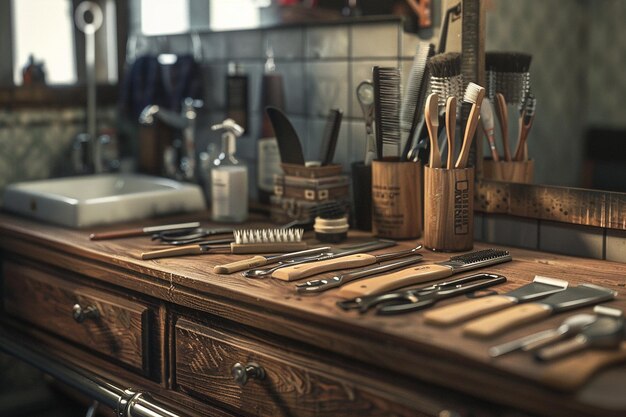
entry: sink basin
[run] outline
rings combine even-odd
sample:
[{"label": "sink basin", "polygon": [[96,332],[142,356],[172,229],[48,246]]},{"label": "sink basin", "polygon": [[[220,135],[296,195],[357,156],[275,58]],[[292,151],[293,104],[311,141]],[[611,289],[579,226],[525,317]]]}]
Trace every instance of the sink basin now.
[{"label": "sink basin", "polygon": [[103,174],[63,178],[10,184],[5,190],[3,198],[5,210],[57,224],[72,227],[80,227],[109,224],[126,221],[143,219],[159,215],[196,211],[206,209],[203,193],[199,186],[158,177],[134,174]]}]

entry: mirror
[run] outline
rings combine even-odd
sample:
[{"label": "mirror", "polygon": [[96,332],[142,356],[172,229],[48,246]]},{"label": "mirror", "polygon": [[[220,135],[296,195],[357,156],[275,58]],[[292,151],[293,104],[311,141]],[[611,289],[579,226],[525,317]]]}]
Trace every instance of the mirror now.
[{"label": "mirror", "polygon": [[[432,18],[433,0],[395,0],[391,1],[369,0],[212,0],[179,0],[175,1],[161,0],[136,0],[131,3],[131,8],[141,16],[141,25],[140,32],[145,35],[160,35],[193,31],[213,31],[247,29],[314,22],[338,20],[346,17],[389,16],[403,17],[405,21],[405,31],[411,32],[432,27]],[[165,13],[169,18],[165,21],[161,18]]]},{"label": "mirror", "polygon": [[[619,0],[607,0],[600,2],[569,0],[535,0],[523,1],[483,0],[486,13],[485,51],[514,51],[532,54],[530,69],[531,88],[537,99],[535,116],[528,140],[529,155],[534,161],[534,183],[539,184],[589,188],[612,191],[626,192],[626,81],[624,46],[626,42],[626,2]],[[515,106],[508,107],[509,121],[509,137],[517,138],[518,112]],[[489,155],[483,138],[483,155]]]}]

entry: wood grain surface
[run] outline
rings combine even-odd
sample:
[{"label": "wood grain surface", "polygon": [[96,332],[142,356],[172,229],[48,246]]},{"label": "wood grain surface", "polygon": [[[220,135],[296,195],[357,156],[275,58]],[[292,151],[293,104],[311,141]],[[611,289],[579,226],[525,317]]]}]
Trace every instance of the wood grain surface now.
[{"label": "wood grain surface", "polygon": [[[146,346],[144,342],[148,337],[148,308],[144,305],[119,298],[62,280],[39,270],[7,261],[3,263],[3,295],[4,309],[7,313],[26,321],[45,330],[104,354],[115,360],[125,363],[143,372]],[[99,318],[86,319],[83,323],[77,323],[72,316],[72,309],[75,304],[80,304],[83,308],[96,307],[99,313]]]},{"label": "wood grain surface", "polygon": [[372,164],[372,230],[374,235],[381,237],[395,239],[412,239],[420,237],[422,229],[421,180],[421,165],[418,163],[381,160],[375,160]]},{"label": "wood grain surface", "polygon": [[[308,346],[316,357],[342,357],[373,366],[385,375],[396,375],[390,381],[400,378],[440,387],[445,390],[541,415],[554,416],[554,409],[567,416],[589,415],[618,416],[626,411],[626,400],[622,388],[626,383],[626,367],[617,363],[590,379],[581,387],[561,387],[575,392],[562,393],[543,380],[553,365],[536,363],[529,355],[518,353],[492,360],[487,353],[488,347],[534,332],[558,326],[567,315],[560,314],[521,328],[487,342],[464,337],[460,326],[442,328],[426,325],[421,312],[393,317],[381,317],[370,314],[345,313],[336,307],[337,289],[317,296],[303,297],[294,292],[293,284],[272,279],[246,280],[238,274],[218,275],[211,273],[214,266],[247,257],[243,255],[212,255],[141,261],[138,256],[145,251],[158,246],[145,237],[95,242],[89,241],[88,236],[93,230],[70,230],[0,213],[0,244],[5,260],[21,254],[51,267],[70,269],[98,282],[146,295],[171,305],[221,318]],[[486,271],[503,274],[509,279],[507,283],[493,288],[500,294],[530,282],[536,274],[568,280],[571,285],[589,282],[615,289],[620,294],[609,306],[626,309],[625,286],[626,264],[563,256],[511,248],[512,262],[489,267]],[[448,255],[425,251],[424,262],[435,262],[447,259]],[[349,243],[370,238],[367,234],[350,231]],[[170,218],[166,221],[207,219],[208,215],[202,214],[198,217]],[[400,246],[410,248],[416,241],[405,241]],[[441,301],[442,307],[460,299]],[[483,244],[476,244],[475,250],[490,247]],[[591,312],[590,306],[576,312]],[[154,219],[156,225],[164,219]]]},{"label": "wood grain surface", "polygon": [[467,251],[473,248],[474,233],[473,225],[474,221],[473,209],[474,203],[474,168],[456,169],[435,169],[425,166],[424,171],[424,244],[427,248],[446,252]]},{"label": "wood grain surface", "polygon": [[516,161],[495,161],[490,159],[483,160],[482,168],[483,178],[489,180],[517,183],[521,183],[532,184],[534,175],[534,160]]}]

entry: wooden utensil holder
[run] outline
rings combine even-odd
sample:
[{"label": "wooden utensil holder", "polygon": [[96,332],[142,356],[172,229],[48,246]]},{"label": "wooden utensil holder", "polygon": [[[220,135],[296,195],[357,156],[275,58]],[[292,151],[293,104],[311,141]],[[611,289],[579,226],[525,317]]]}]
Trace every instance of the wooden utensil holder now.
[{"label": "wooden utensil holder", "polygon": [[380,237],[396,239],[411,239],[420,237],[422,228],[421,191],[421,164],[413,162],[401,162],[396,158],[376,160],[372,162],[372,228],[373,234]]},{"label": "wooden utensil holder", "polygon": [[482,169],[484,179],[516,183],[532,183],[534,175],[534,160],[518,161],[494,161],[490,158],[483,160]]},{"label": "wooden utensil holder", "polygon": [[473,246],[473,224],[474,216],[473,212],[474,190],[474,168],[454,169],[447,169],[424,167],[424,174],[424,244],[427,248],[438,251],[453,252],[471,250]]}]

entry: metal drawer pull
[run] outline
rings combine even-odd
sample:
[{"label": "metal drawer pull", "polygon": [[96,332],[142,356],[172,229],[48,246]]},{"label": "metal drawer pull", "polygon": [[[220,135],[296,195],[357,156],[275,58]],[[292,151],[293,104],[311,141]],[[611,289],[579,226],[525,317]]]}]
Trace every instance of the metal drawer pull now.
[{"label": "metal drawer pull", "polygon": [[84,308],[78,303],[73,306],[72,310],[74,319],[77,323],[81,323],[88,319],[97,319],[101,316],[96,306],[88,306]]},{"label": "metal drawer pull", "polygon": [[263,380],[266,375],[265,370],[261,366],[254,362],[250,362],[243,365],[241,363],[237,363],[233,366],[231,370],[231,374],[234,380],[238,385],[243,386],[247,383],[249,379]]}]

